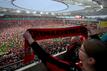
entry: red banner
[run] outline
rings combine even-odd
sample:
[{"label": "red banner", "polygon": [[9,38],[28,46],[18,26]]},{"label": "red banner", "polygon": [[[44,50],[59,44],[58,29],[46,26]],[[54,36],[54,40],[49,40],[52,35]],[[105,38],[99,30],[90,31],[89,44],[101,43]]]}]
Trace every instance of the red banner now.
[{"label": "red banner", "polygon": [[[76,27],[72,27],[60,28],[33,28],[26,30],[30,32],[33,38],[33,39],[38,40],[46,39],[53,38],[65,37],[70,36],[77,36],[81,35],[85,37],[86,39],[88,37],[88,33],[86,28],[82,26],[74,26]],[[28,44],[26,40],[25,42],[25,56],[24,63],[27,63],[34,59],[34,57],[33,53],[30,52],[30,47],[29,49]]]}]

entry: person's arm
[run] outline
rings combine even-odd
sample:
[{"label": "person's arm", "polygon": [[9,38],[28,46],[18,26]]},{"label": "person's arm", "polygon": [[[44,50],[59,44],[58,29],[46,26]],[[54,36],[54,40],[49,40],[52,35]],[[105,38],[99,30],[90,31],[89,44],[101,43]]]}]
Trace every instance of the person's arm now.
[{"label": "person's arm", "polygon": [[31,45],[30,45],[34,52],[34,54],[38,56],[38,58],[42,60],[42,62],[46,62],[48,59],[50,55],[50,54],[45,51],[45,50],[40,47],[38,43],[34,41],[34,43],[33,41]]}]

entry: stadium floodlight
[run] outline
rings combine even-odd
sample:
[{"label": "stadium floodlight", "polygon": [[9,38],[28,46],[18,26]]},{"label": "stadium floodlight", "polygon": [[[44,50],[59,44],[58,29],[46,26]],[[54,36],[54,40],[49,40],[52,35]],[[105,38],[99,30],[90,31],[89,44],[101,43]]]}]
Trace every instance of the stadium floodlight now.
[{"label": "stadium floodlight", "polygon": [[47,15],[49,12],[46,12]]},{"label": "stadium floodlight", "polygon": [[86,8],[90,8],[92,6],[85,6]]},{"label": "stadium floodlight", "polygon": [[6,9],[2,9],[2,11],[6,12],[8,10]]},{"label": "stadium floodlight", "polygon": [[55,13],[53,12],[51,12],[51,15],[55,15]]},{"label": "stadium floodlight", "polygon": [[40,12],[40,14],[43,14],[43,12]]},{"label": "stadium floodlight", "polygon": [[31,11],[26,11],[27,14],[31,13],[29,12]]},{"label": "stadium floodlight", "polygon": [[32,12],[35,14],[36,14],[36,11]]},{"label": "stadium floodlight", "polygon": [[16,10],[17,14],[18,13],[22,12],[20,10]]}]

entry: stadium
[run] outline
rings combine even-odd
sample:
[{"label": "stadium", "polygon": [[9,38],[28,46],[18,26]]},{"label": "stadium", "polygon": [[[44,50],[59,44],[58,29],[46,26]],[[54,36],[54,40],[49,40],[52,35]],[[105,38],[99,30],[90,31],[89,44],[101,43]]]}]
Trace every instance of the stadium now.
[{"label": "stadium", "polygon": [[[75,36],[80,38],[82,39],[78,41],[81,41],[89,37],[91,33],[90,32],[91,29],[91,32],[98,35],[102,41],[106,41],[107,43],[107,0],[49,0],[50,1],[57,3],[59,3],[59,5],[58,7],[62,6],[63,8],[58,9],[54,10],[49,10],[46,8],[47,9],[38,10],[35,8],[34,7],[36,6],[30,7],[22,6],[26,4],[27,1],[29,2],[27,3],[35,4],[32,2],[38,2],[36,1],[30,0],[30,2],[27,0],[4,0],[0,0],[0,71],[47,71],[47,70],[46,66],[42,63],[41,59],[38,58],[38,56],[33,54],[33,51],[30,47],[26,48],[25,43],[26,42],[23,36],[23,35],[26,31],[27,30],[31,31],[31,35],[32,34],[34,38],[36,38],[39,45],[47,52],[54,57],[57,57],[64,60],[68,59],[69,62],[69,54],[67,58],[65,55],[67,51],[68,51],[70,46],[72,46],[73,43],[72,38]],[[75,62],[79,59],[76,59],[76,55],[72,55],[72,61]],[[82,71],[77,68],[73,67],[71,68],[75,68],[71,71]],[[72,52],[72,54],[75,54],[77,52],[75,48]],[[52,71],[62,71],[64,70],[59,70],[56,69]],[[42,3],[42,0],[40,5],[41,5],[45,2],[43,1]],[[45,0],[46,1],[49,5],[48,0]],[[50,8],[53,9],[53,8],[54,7]],[[78,9],[76,8],[79,7]],[[74,7],[74,11],[73,9]],[[35,30],[35,34],[34,32]]]}]

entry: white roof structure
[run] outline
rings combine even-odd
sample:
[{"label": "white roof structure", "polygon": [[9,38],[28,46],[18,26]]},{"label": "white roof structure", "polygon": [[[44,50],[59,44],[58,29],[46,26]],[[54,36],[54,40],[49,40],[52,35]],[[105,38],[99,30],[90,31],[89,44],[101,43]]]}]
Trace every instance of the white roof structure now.
[{"label": "white roof structure", "polygon": [[[66,8],[62,10],[56,11],[41,11],[29,9],[21,7],[15,4],[16,3],[14,2],[18,0],[0,0],[0,15],[6,14],[9,15],[7,14],[12,15],[46,15],[61,16],[70,16],[68,15],[73,16],[77,15],[88,16],[92,16],[96,15],[94,16],[99,15],[107,15],[107,3],[106,5],[107,1],[107,0],[52,0],[54,1],[62,3],[66,5]],[[81,8],[83,9],[77,10],[72,11],[72,5],[76,5],[84,8]]]}]

